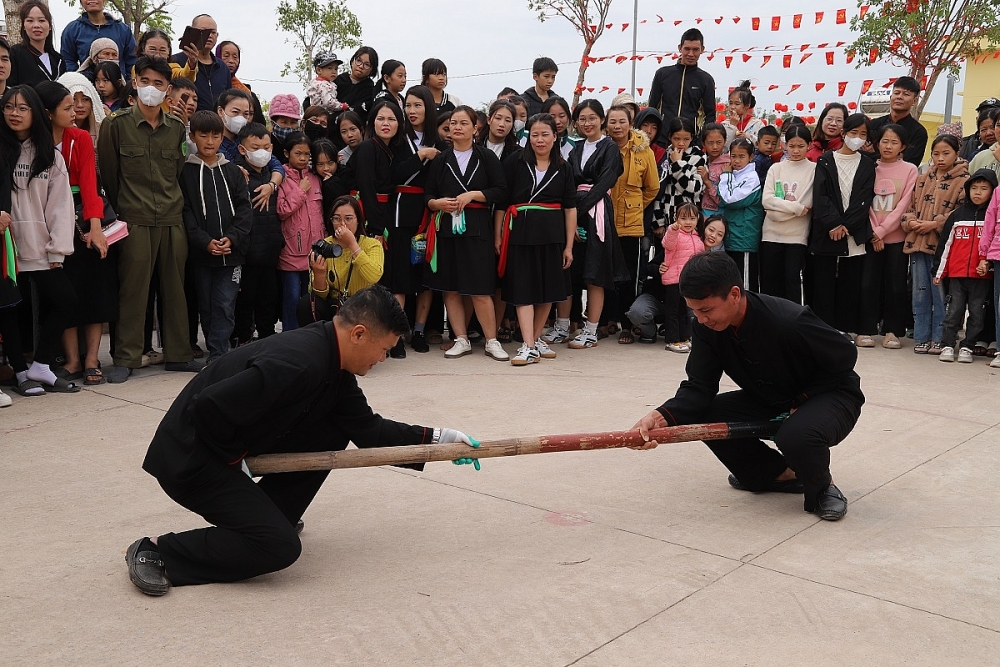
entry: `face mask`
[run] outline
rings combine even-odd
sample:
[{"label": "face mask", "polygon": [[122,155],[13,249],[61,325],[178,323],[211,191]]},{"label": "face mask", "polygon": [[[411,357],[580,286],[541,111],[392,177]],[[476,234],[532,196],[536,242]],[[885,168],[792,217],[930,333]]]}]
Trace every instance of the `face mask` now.
[{"label": "face mask", "polygon": [[160,105],[164,100],[166,96],[166,92],[159,90],[153,86],[146,86],[138,88],[137,93],[140,102],[146,106],[154,107]]},{"label": "face mask", "polygon": [[521,132],[525,126],[525,122],[519,119],[514,120],[514,132],[517,133]]},{"label": "face mask", "polygon": [[313,141],[327,136],[327,129],[315,123],[306,122],[304,132],[309,139]]},{"label": "face mask", "polygon": [[225,128],[234,134],[238,134],[243,127],[247,124],[247,119],[242,116],[234,116],[224,115],[223,118]]},{"label": "face mask", "polygon": [[272,152],[264,148],[252,151],[246,152],[245,155],[247,162],[255,168],[260,169],[266,166],[270,161],[272,157]]},{"label": "face mask", "polygon": [[274,125],[272,132],[282,145],[292,133],[297,130],[294,128],[288,128]]},{"label": "face mask", "polygon": [[844,143],[851,151],[857,151],[861,149],[867,142],[866,138],[856,137],[847,137],[844,139]]}]

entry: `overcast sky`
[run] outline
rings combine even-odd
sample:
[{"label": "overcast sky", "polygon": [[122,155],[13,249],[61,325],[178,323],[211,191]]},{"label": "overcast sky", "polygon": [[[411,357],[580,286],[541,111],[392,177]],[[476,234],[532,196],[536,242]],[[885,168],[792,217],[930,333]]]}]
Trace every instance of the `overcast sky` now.
[{"label": "overcast sky", "polygon": [[[411,86],[419,82],[421,61],[430,56],[441,58],[449,67],[449,91],[475,106],[489,102],[504,85],[523,90],[532,84],[530,67],[535,56],[546,55],[562,63],[554,91],[571,98],[583,43],[568,21],[557,17],[540,24],[524,0],[363,0],[347,0],[362,24],[364,43],[377,49],[381,61],[392,57],[406,64]],[[676,50],[680,35],[700,15],[707,49],[795,45],[791,69],[782,68],[782,53],[776,52],[768,65],[762,68],[759,54],[745,65],[737,52],[731,68],[726,70],[722,53],[709,62],[703,55],[700,65],[714,76],[720,92],[748,77],[757,87],[758,111],[772,110],[775,101],[793,106],[798,102],[817,101],[817,111],[837,97],[837,81],[851,81],[843,101],[858,100],[862,79],[875,79],[874,91],[889,79],[906,73],[904,67],[886,62],[858,70],[844,63],[843,49],[837,49],[836,66],[827,66],[821,50],[800,66],[800,44],[851,42],[850,26],[834,24],[835,10],[846,7],[849,16],[858,11],[854,2],[781,0],[753,4],[754,9],[741,10],[751,3],[718,0],[684,3],[662,0],[639,0],[639,18],[652,20],[639,28],[637,50],[665,52]],[[276,1],[240,0],[224,3],[190,0],[177,0],[173,9],[175,34],[179,35],[193,16],[208,11],[219,21],[220,39],[232,39],[243,48],[239,76],[265,100],[280,92],[302,93],[295,78],[280,79],[282,64],[294,57],[295,51],[274,28]],[[595,44],[594,57],[632,51],[632,30],[621,31],[622,22],[632,22],[633,1],[615,0],[608,21],[617,24]],[[585,85],[612,89],[594,96],[608,103],[620,87],[631,88],[631,65],[609,61],[589,67]],[[60,0],[50,0],[58,35],[78,10]],[[637,85],[646,93],[658,64],[651,57],[637,64]],[[946,85],[942,76],[927,110],[943,111]],[[775,33],[770,30],[772,15],[782,15],[782,28]],[[800,30],[791,27],[793,13],[805,12]],[[752,31],[750,18],[761,16],[761,30]],[[826,11],[824,23],[814,24],[814,12]],[[794,94],[785,94],[792,83],[803,84]],[[961,113],[961,97],[955,97],[955,113]],[[818,81],[828,85],[818,94],[814,87]],[[769,84],[780,84],[780,89],[768,93]],[[656,12],[667,22],[654,24]],[[712,19],[726,17],[720,26]],[[692,11],[675,9],[686,4]],[[675,28],[673,20],[686,21]],[[738,25],[730,19],[742,16]]]}]

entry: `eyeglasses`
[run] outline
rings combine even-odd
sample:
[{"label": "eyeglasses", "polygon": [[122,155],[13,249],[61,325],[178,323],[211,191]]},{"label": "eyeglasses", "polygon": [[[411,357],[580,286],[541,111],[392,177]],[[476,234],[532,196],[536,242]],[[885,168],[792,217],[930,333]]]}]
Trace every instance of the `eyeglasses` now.
[{"label": "eyeglasses", "polygon": [[3,107],[3,113],[14,113],[15,111],[21,114],[26,114],[31,112],[31,108],[26,105],[18,105],[8,104]]},{"label": "eyeglasses", "polygon": [[372,66],[370,61],[364,61],[356,58],[355,62],[360,68],[370,70]]},{"label": "eyeglasses", "polygon": [[332,220],[336,223],[349,223],[357,221],[357,217],[353,215],[345,216],[333,215]]}]

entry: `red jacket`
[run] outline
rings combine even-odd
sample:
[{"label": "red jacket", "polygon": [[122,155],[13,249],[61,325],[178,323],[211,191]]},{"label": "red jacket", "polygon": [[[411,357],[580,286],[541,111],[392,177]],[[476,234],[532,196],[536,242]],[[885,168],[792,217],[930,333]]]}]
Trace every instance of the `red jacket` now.
[{"label": "red jacket", "polygon": [[[95,218],[103,220],[104,212],[104,204],[99,194],[95,153],[91,136],[87,131],[75,127],[71,127],[64,130],[61,152],[68,169],[70,185],[79,187],[81,200],[83,205],[83,219],[88,221]],[[89,226],[85,226],[84,231],[89,233]]]},{"label": "red jacket", "polygon": [[979,276],[976,270],[981,260],[986,258],[978,252],[984,224],[985,207],[977,208],[970,205],[965,205],[956,210],[947,220],[942,235],[943,243],[939,244],[938,255],[936,259],[935,276],[941,279],[948,278],[969,278],[988,279],[992,278],[988,272],[986,276]]}]

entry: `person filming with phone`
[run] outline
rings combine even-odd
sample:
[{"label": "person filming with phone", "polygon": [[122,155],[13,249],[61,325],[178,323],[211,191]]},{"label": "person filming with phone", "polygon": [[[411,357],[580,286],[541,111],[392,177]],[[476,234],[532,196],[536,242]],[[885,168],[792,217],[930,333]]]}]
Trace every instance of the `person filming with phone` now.
[{"label": "person filming with phone", "polygon": [[197,74],[195,80],[198,102],[198,110],[214,110],[213,105],[219,95],[231,88],[231,75],[227,65],[213,54],[213,50],[218,38],[218,29],[216,21],[209,14],[200,14],[193,19],[190,26],[186,28],[180,42],[182,52],[172,55],[171,62],[186,66],[196,50]]}]

